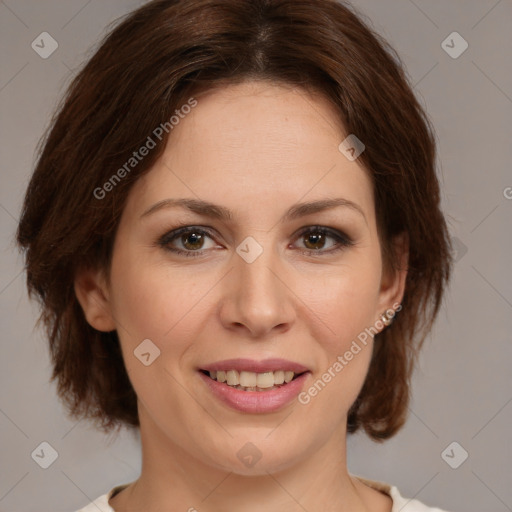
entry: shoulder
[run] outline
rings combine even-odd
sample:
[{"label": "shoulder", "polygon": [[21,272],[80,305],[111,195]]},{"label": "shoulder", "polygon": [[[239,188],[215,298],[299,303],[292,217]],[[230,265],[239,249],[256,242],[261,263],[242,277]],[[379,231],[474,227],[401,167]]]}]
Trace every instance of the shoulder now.
[{"label": "shoulder", "polygon": [[383,493],[391,497],[393,503],[391,512],[449,512],[445,510],[435,507],[431,507],[415,499],[410,499],[402,496],[396,486],[390,485],[386,483],[367,479],[359,476],[354,476],[366,485]]},{"label": "shoulder", "polygon": [[393,500],[393,507],[392,512],[398,511],[403,512],[449,512],[447,511],[436,507],[432,507],[428,506],[421,502],[415,499],[410,499],[403,497],[395,486],[390,486],[390,495]]},{"label": "shoulder", "polygon": [[[385,483],[367,479],[359,476],[354,476],[359,480],[366,485],[387,495],[392,499],[393,504],[391,512],[449,512],[445,510],[435,507],[430,507],[415,499],[409,499],[401,495],[397,487]],[[109,505],[109,499],[130,484],[124,484],[114,488],[107,494],[101,496],[85,507],[75,512],[115,512],[113,508]]]},{"label": "shoulder", "polygon": [[104,494],[83,508],[82,508],[75,512],[115,512],[108,504],[109,494]]},{"label": "shoulder", "polygon": [[115,512],[113,508],[109,504],[109,500],[115,495],[125,488],[131,484],[123,484],[113,488],[110,492],[99,497],[92,502],[88,504],[88,505],[75,512]]}]

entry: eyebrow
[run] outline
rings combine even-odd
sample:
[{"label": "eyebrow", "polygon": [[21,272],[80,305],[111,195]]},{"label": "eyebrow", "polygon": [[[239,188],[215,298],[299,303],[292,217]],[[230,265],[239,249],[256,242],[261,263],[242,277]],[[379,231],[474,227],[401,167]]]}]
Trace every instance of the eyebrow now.
[{"label": "eyebrow", "polygon": [[[149,216],[163,209],[181,207],[199,215],[225,221],[232,221],[234,218],[233,212],[223,206],[197,199],[189,198],[182,198],[178,199],[165,199],[156,203],[142,214],[141,218]],[[367,223],[367,219],[363,210],[358,204],[343,198],[333,198],[295,204],[281,217],[280,222],[290,221],[299,218],[326,210],[338,207],[347,207],[361,214]]]}]

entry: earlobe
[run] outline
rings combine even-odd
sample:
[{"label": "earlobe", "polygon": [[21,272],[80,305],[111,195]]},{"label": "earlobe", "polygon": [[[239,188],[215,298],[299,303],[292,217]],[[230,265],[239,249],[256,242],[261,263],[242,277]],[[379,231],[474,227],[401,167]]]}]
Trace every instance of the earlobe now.
[{"label": "earlobe", "polygon": [[75,293],[84,313],[87,322],[94,328],[100,331],[107,332],[115,330],[116,326],[112,315],[108,292],[104,277],[100,271],[95,269],[81,269],[77,274],[75,278],[74,285]]}]

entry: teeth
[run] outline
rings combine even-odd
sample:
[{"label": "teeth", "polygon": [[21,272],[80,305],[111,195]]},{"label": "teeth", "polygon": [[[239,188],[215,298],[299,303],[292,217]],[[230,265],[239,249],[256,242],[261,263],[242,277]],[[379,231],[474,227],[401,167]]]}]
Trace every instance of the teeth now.
[{"label": "teeth", "polygon": [[228,385],[233,386],[239,385],[239,375],[238,371],[234,370],[230,370],[226,372],[227,380],[228,381],[226,381]]},{"label": "teeth", "polygon": [[284,375],[284,371],[278,371],[274,372],[274,384],[278,385],[283,384],[285,379]]},{"label": "teeth", "polygon": [[275,382],[274,372],[265,372],[267,373],[263,373],[255,374],[257,378],[256,380],[257,382],[257,386],[264,389],[273,387]]},{"label": "teeth", "polygon": [[243,386],[244,387],[255,387],[257,384],[257,374],[252,372],[242,371],[241,371],[239,375],[239,385]]},{"label": "teeth", "polygon": [[294,375],[294,371],[286,371],[280,370],[273,372],[258,373],[246,371],[229,370],[227,371],[210,371],[209,374],[212,379],[230,386],[247,391],[254,391],[270,389],[288,383],[293,380]]}]

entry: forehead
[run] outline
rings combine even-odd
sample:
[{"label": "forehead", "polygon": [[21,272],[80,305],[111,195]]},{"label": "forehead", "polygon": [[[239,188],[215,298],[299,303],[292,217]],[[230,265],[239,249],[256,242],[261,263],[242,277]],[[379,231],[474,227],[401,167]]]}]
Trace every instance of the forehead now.
[{"label": "forehead", "polygon": [[347,135],[336,111],[329,101],[321,95],[289,86],[253,81],[217,88],[195,96],[197,105],[174,126],[163,154],[151,171],[137,182],[136,202],[138,210],[162,199],[180,197],[196,197],[216,203],[230,203],[235,210],[252,205],[275,207],[280,204],[343,195],[367,209],[372,209],[373,201],[371,181],[367,173],[358,161],[350,161],[339,151],[339,145]]},{"label": "forehead", "polygon": [[[344,128],[334,107],[323,95],[288,85],[271,83],[264,81],[249,81],[239,84],[229,85],[209,90],[197,97],[198,105],[173,132],[169,142],[170,151],[186,138],[194,136],[198,151],[214,151],[235,154],[236,150],[249,156],[265,158],[265,163],[269,164],[267,156],[269,152],[275,151],[274,158],[281,160],[297,160],[307,156],[319,159],[319,152],[337,147]],[[315,155],[311,150],[318,147]]]}]

